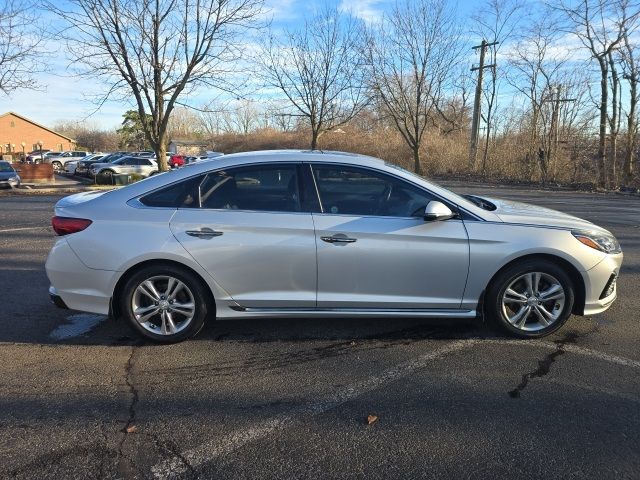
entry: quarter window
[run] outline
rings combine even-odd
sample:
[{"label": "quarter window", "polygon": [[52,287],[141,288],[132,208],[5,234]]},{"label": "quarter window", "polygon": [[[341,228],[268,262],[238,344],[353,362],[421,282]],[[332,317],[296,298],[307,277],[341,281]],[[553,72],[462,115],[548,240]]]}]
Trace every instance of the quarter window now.
[{"label": "quarter window", "polygon": [[366,216],[382,216],[407,217],[422,216],[424,209],[430,201],[436,199],[431,194],[408,183],[385,174],[362,168],[327,165],[313,165],[313,172],[322,203],[324,213]]}]

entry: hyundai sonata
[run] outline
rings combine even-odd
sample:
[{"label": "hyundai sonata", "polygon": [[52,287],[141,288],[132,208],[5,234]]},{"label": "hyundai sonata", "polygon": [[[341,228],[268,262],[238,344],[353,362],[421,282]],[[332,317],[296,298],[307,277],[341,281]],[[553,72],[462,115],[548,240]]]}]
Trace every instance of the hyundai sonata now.
[{"label": "hyundai sonata", "polygon": [[497,199],[457,195],[399,167],[370,157],[337,152],[271,151],[229,155],[158,175],[117,190],[76,194],[58,201],[52,223],[59,237],[49,255],[45,268],[51,283],[50,294],[57,306],[122,317],[141,335],[159,342],[179,341],[195,335],[207,320],[258,317],[419,317],[492,319],[510,334],[522,337],[541,337],[559,329],[571,314],[590,315],[605,311],[616,298],[616,280],[622,261],[621,247],[610,232],[587,221],[549,209]]}]

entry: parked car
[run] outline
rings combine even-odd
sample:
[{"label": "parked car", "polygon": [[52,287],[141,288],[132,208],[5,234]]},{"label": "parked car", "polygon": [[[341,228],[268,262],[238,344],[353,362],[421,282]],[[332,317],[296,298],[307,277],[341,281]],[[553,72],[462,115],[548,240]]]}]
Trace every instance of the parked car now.
[{"label": "parked car", "polygon": [[66,163],[70,161],[74,161],[87,156],[91,154],[89,152],[81,151],[66,151],[57,156],[52,156],[45,158],[43,163],[47,163],[51,164],[55,172],[63,170]]},{"label": "parked car", "polygon": [[145,177],[152,175],[158,172],[158,166],[154,159],[143,157],[138,157],[126,156],[109,163],[98,163],[92,164],[89,168],[90,176],[94,178],[100,175],[106,178],[110,178],[114,175],[119,174],[136,174]]},{"label": "parked car", "polygon": [[193,336],[201,329],[206,318],[294,317],[424,317],[476,319],[479,313],[500,325],[506,332],[519,337],[542,337],[559,329],[571,314],[592,316],[609,308],[617,295],[616,280],[624,256],[613,234],[587,221],[546,208],[492,198],[460,196],[399,167],[370,157],[332,152],[274,151],[226,155],[215,162],[205,161],[105,193],[81,193],[60,200],[55,207],[54,230],[61,235],[50,252],[46,265],[52,299],[60,306],[124,318],[137,333],[158,342],[174,342]]},{"label": "parked car", "polygon": [[183,166],[185,163],[185,158],[183,155],[177,154],[173,154],[169,157],[168,164],[170,168],[177,168]]},{"label": "parked car", "polygon": [[25,162],[30,163],[38,163],[42,162],[46,158],[47,158],[53,155],[58,155],[62,152],[51,152],[53,151],[42,149],[44,150],[35,150],[27,154],[25,158]]},{"label": "parked car", "polygon": [[[64,168],[65,172],[74,175],[78,175],[77,170],[80,160],[76,160],[74,161],[70,161],[66,163]],[[83,158],[83,163],[84,161],[86,166],[87,162],[94,163],[100,162],[102,158],[103,158],[108,154],[99,153],[95,153]]]},{"label": "parked car", "polygon": [[0,161],[0,188],[16,188],[20,186],[21,181],[20,177],[16,171],[11,164],[7,161]]},{"label": "parked car", "polygon": [[80,175],[90,177],[89,167],[96,163],[110,163],[129,154],[126,152],[114,152],[112,153],[104,154],[103,158],[89,158],[81,159],[78,163],[75,173],[76,175]]}]

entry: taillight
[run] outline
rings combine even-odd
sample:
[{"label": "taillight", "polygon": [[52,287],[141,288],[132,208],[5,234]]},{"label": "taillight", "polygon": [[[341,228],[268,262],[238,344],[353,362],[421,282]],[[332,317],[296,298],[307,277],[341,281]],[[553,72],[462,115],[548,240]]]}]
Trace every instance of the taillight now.
[{"label": "taillight", "polygon": [[87,228],[92,222],[91,220],[79,218],[62,217],[54,216],[52,219],[52,226],[57,235],[65,235],[79,232]]}]

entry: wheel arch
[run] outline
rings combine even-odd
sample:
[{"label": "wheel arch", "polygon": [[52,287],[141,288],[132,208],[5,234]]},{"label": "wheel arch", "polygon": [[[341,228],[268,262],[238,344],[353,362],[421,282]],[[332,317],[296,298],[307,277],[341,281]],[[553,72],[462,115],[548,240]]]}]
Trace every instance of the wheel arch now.
[{"label": "wheel arch", "polygon": [[585,283],[581,273],[571,262],[557,255],[536,253],[525,255],[512,259],[495,272],[485,287],[480,300],[478,308],[482,308],[486,291],[498,275],[506,269],[520,262],[536,260],[547,260],[554,263],[562,268],[569,276],[573,284],[574,288],[575,301],[571,312],[576,315],[583,315],[586,298]]},{"label": "wheel arch", "polygon": [[131,266],[124,272],[116,282],[110,302],[110,317],[118,319],[121,315],[120,306],[120,302],[117,301],[122,293],[122,290],[128,279],[139,271],[150,266],[172,266],[189,271],[200,281],[206,292],[211,306],[215,313],[216,305],[215,298],[210,287],[201,274],[186,264],[174,260],[166,259],[149,259]]}]

